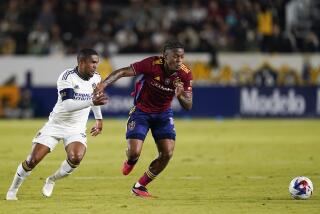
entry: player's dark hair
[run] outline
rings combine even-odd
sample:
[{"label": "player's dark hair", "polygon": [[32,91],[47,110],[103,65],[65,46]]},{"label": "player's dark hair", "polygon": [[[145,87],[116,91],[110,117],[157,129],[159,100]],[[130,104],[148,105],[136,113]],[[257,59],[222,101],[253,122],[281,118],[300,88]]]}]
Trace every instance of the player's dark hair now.
[{"label": "player's dark hair", "polygon": [[77,61],[79,62],[80,60],[84,60],[88,58],[93,55],[98,55],[98,54],[95,50],[91,49],[83,49],[79,51],[77,57]]},{"label": "player's dark hair", "polygon": [[165,52],[165,51],[173,49],[180,48],[184,49],[184,45],[178,41],[174,40],[173,41],[169,41],[164,44],[163,48],[162,52],[163,51],[164,54]]}]

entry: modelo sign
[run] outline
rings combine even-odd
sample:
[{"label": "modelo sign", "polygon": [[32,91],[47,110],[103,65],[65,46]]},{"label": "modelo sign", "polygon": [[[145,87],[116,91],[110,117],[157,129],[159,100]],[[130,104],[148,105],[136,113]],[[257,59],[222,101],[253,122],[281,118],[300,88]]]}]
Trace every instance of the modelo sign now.
[{"label": "modelo sign", "polygon": [[285,89],[277,88],[240,88],[240,114],[248,116],[301,116],[305,114],[306,108],[306,102],[305,97],[301,94],[297,93],[294,88]]}]

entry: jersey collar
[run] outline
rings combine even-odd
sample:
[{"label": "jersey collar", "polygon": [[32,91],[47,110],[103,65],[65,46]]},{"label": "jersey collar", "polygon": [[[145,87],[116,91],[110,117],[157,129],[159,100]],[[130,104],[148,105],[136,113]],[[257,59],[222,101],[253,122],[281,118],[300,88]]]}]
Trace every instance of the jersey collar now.
[{"label": "jersey collar", "polygon": [[77,75],[83,80],[87,81],[91,78],[89,76],[88,78],[86,77],[82,76],[78,70],[78,65],[75,69]]}]

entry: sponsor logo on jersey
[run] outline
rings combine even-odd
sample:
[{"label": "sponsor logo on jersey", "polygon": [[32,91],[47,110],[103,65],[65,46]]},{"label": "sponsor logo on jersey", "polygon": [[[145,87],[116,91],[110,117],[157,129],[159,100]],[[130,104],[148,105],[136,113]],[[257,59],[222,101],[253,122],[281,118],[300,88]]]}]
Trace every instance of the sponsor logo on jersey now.
[{"label": "sponsor logo on jersey", "polygon": [[92,94],[77,93],[74,93],[74,95],[73,99],[76,100],[91,100],[92,96]]},{"label": "sponsor logo on jersey", "polygon": [[174,90],[170,88],[166,87],[155,81],[151,81],[151,85],[159,89],[164,91],[173,92]]}]

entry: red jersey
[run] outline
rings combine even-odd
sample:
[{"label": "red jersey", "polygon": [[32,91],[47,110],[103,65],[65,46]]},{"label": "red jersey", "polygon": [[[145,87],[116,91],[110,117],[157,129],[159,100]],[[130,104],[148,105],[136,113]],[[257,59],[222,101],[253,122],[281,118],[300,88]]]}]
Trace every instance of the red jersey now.
[{"label": "red jersey", "polygon": [[175,88],[174,86],[176,82],[183,82],[184,90],[191,93],[192,91],[192,75],[191,71],[187,66],[183,64],[179,70],[170,75],[165,73],[164,65],[164,61],[162,57],[157,56],[153,56],[142,60],[138,62],[130,64],[136,75],[143,75],[140,81],[137,82],[135,88],[135,105],[143,111],[149,113],[157,113],[165,111],[170,108],[172,100],[175,95]]}]

